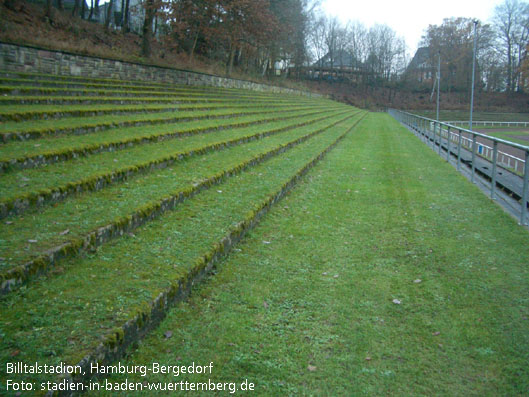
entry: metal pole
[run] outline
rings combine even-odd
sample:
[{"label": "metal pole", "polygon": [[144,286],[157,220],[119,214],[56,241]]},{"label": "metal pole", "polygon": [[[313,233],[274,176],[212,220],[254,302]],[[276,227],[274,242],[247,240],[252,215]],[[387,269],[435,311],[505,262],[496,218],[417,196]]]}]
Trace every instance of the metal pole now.
[{"label": "metal pole", "polygon": [[441,71],[441,65],[440,52],[439,50],[438,57],[438,62],[437,81],[437,97],[436,114],[436,118],[438,122],[440,120],[439,111],[440,101],[439,103],[440,97],[440,82],[441,74],[440,69]]},{"label": "metal pole", "polygon": [[477,137],[474,133],[473,135],[472,144],[472,167],[471,182],[474,183],[475,176],[475,172],[476,148],[476,143]]},{"label": "metal pole", "polygon": [[457,170],[460,171],[461,163],[461,154],[462,136],[462,132],[460,129],[459,131],[458,149],[457,156]]},{"label": "metal pole", "polygon": [[435,146],[437,142],[436,139],[437,141],[436,133],[437,135],[437,130],[435,122],[434,121],[433,128],[433,137],[432,148],[435,152]]},{"label": "metal pole", "polygon": [[442,137],[442,128],[440,123],[439,121],[437,122],[439,133],[439,141],[438,154],[441,155]]},{"label": "metal pole", "polygon": [[521,225],[525,225],[526,212],[527,208],[528,191],[529,183],[529,151],[525,151],[525,162],[524,171],[523,188],[522,192],[521,211]]},{"label": "metal pole", "polygon": [[448,134],[447,143],[447,152],[446,161],[449,162],[450,158],[450,143],[451,135],[450,128],[448,125],[447,130],[447,136]]},{"label": "metal pole", "polygon": [[471,96],[470,115],[469,124],[469,128],[471,131],[473,127],[472,122],[473,124],[473,115],[474,97],[475,75],[476,52],[477,42],[477,27],[478,21],[474,19],[474,38],[473,57],[472,78]]},{"label": "metal pole", "polygon": [[493,165],[491,179],[491,199],[494,199],[495,194],[496,176],[497,161],[498,149],[498,142],[494,140],[493,145]]}]

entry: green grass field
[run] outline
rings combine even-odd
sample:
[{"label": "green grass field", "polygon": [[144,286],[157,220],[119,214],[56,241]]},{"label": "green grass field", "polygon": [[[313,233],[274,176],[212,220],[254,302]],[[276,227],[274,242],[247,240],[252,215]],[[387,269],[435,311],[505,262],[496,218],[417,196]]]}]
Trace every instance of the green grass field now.
[{"label": "green grass field", "polygon": [[523,129],[513,130],[512,127],[498,128],[499,127],[493,128],[479,127],[479,131],[487,135],[491,136],[505,140],[518,143],[522,145],[529,146],[529,126],[527,129]]},{"label": "green grass field", "polygon": [[[212,365],[210,374],[155,373],[100,376],[97,385],[133,384],[143,391],[95,390],[87,395],[169,395],[169,391],[146,391],[150,387],[183,387],[179,382],[225,384],[224,396],[246,381],[252,383],[255,395],[523,395],[529,393],[529,233],[415,137],[386,114],[366,112],[325,99],[231,90],[124,83],[102,80],[52,79],[48,76],[16,74],[0,82],[7,87],[23,86],[28,96],[46,89],[55,109],[71,105],[61,90],[75,87],[75,113],[57,122],[8,115],[53,110],[38,103],[0,110],[6,118],[3,129],[17,134],[17,126],[48,132],[25,140],[7,140],[0,145],[0,157],[6,164],[0,177],[0,284],[0,395],[18,395],[12,382],[28,382],[37,396],[60,377],[45,373],[7,374],[7,362],[80,365],[85,373],[71,378],[88,386],[91,364],[137,366],[157,364],[169,366]],[[138,120],[138,112],[120,113],[93,115],[82,110],[95,107],[92,101],[81,106],[83,88],[91,99],[93,90],[169,92],[176,97],[211,96],[222,110],[205,109],[188,114],[190,121],[159,123],[159,116],[172,120],[185,115],[188,110],[146,114],[142,125],[106,125],[100,129],[88,127],[118,118],[123,122]],[[241,107],[233,107],[233,97],[250,98],[241,116]],[[73,126],[87,131],[80,133],[67,129]],[[22,96],[18,90],[7,98]],[[266,112],[265,101],[274,105]],[[198,395],[211,394],[199,388]]]},{"label": "green grass field", "polygon": [[[529,113],[512,113],[490,112],[475,111],[473,114],[473,120],[478,121],[529,121]],[[440,110],[440,119],[443,121],[461,121],[469,119],[469,110],[462,111],[458,110]],[[430,118],[435,119],[436,115],[435,110],[429,111],[423,111],[409,110],[410,113],[416,114]]]}]

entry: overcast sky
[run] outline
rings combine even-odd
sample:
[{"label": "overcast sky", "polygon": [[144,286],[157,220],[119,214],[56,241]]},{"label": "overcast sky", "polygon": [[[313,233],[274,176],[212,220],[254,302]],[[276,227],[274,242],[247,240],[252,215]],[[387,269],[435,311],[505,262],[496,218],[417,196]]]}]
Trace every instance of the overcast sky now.
[{"label": "overcast sky", "polygon": [[321,9],[330,16],[337,16],[344,24],[349,20],[362,22],[367,28],[375,24],[386,24],[396,31],[397,35],[404,38],[411,57],[415,53],[422,35],[429,24],[439,25],[444,18],[457,17],[464,17],[477,18],[486,23],[493,15],[494,7],[504,2],[504,0],[384,0],[322,0]]}]

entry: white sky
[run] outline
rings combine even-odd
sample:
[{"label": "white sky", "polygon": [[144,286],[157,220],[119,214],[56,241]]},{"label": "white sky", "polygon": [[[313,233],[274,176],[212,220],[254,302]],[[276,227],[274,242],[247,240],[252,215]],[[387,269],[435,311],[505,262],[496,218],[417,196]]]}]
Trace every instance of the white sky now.
[{"label": "white sky", "polygon": [[338,17],[344,24],[348,21],[358,21],[369,27],[375,24],[386,24],[396,31],[397,35],[404,38],[411,57],[415,53],[424,31],[430,24],[435,25],[441,24],[444,18],[457,17],[464,17],[477,18],[483,22],[488,22],[493,15],[494,7],[504,2],[504,0],[322,0],[321,9],[328,15]]}]

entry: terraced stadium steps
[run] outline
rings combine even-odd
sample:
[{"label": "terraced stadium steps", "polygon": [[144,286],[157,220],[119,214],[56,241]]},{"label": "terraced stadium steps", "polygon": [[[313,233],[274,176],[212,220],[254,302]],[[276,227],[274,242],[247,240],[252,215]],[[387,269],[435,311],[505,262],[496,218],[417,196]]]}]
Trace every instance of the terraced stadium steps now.
[{"label": "terraced stadium steps", "polygon": [[[46,297],[48,314],[60,311],[64,324],[70,324],[69,319],[81,307],[90,301],[90,313],[84,318],[76,320],[76,327],[83,330],[82,334],[74,333],[67,327],[52,326],[34,337],[30,344],[40,343],[43,351],[54,348],[58,359],[85,366],[94,361],[110,362],[122,356],[126,349],[156,325],[174,303],[186,297],[192,285],[200,280],[229,249],[241,239],[277,201],[289,191],[301,177],[359,123],[360,119],[356,118],[325,134],[321,134],[286,152],[221,183],[216,189],[210,189],[186,202],[168,217],[163,217],[163,225],[158,221],[154,221],[133,236],[127,235],[85,259],[80,258],[76,266],[70,266],[44,283],[33,284],[20,294],[8,295],[7,299],[24,313],[24,307],[37,295]],[[98,298],[82,298],[92,293],[86,285],[80,290],[74,287],[79,279],[88,280],[81,275],[82,268],[90,274],[94,261],[100,263],[98,272],[87,279],[97,286]],[[12,310],[8,310],[5,319],[10,334],[26,321],[26,315],[14,319]],[[161,246],[184,249],[178,255],[182,259],[164,264],[165,251]],[[144,251],[156,251],[155,262],[148,265],[137,249]],[[112,274],[120,274],[120,285],[109,288],[102,284],[111,282]],[[128,254],[119,261],[115,261],[124,244],[128,246]],[[145,270],[139,273],[131,268],[133,260]],[[33,309],[32,317],[38,324],[43,318]],[[131,295],[131,281],[142,284],[134,287],[135,293]],[[128,272],[124,273],[116,268],[126,265]],[[116,313],[110,316],[103,312],[110,309]],[[161,273],[173,274],[167,280]],[[170,230],[179,232],[171,236],[167,234]],[[9,340],[10,345],[17,345],[16,340]],[[114,302],[111,309],[105,302]],[[4,356],[9,351],[2,351],[0,355]],[[192,228],[184,227],[193,224]]]}]

